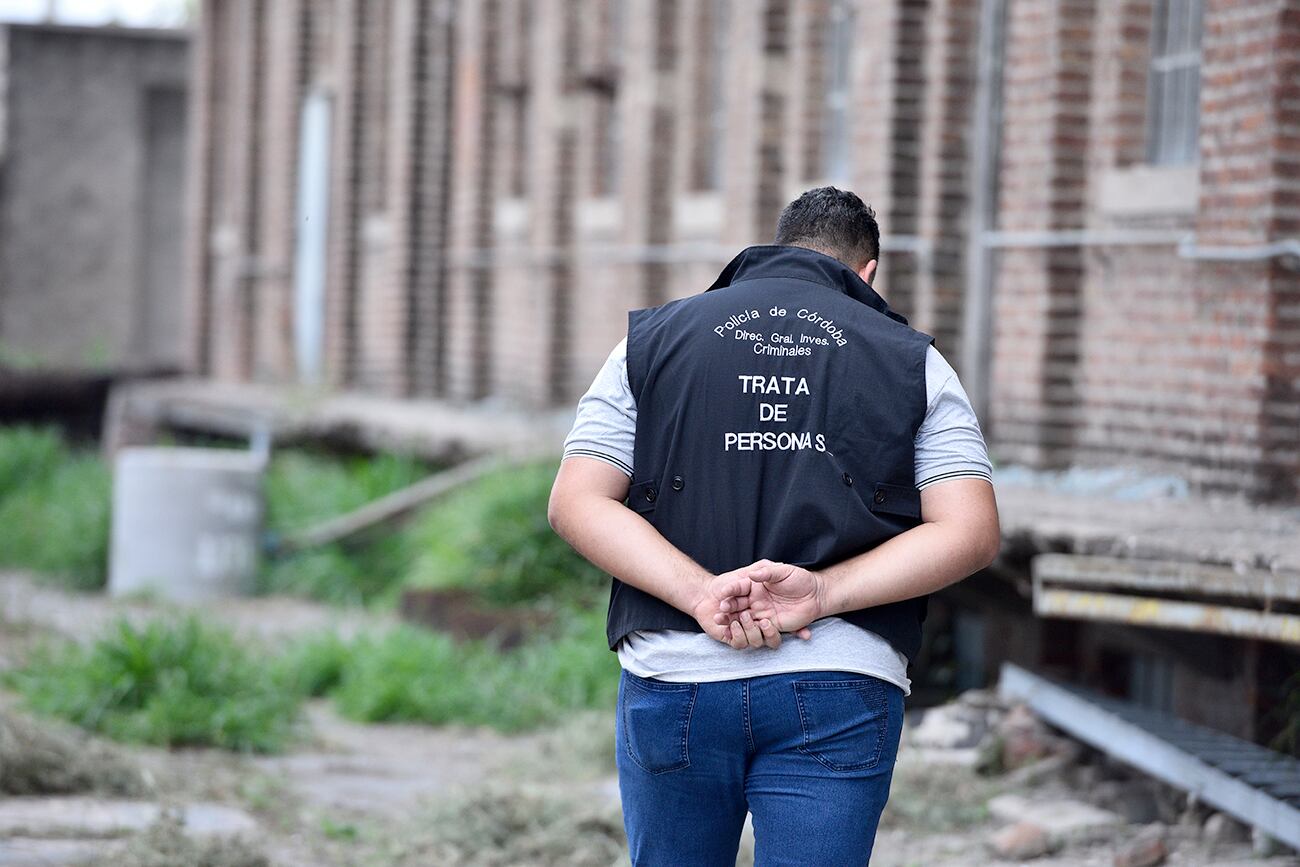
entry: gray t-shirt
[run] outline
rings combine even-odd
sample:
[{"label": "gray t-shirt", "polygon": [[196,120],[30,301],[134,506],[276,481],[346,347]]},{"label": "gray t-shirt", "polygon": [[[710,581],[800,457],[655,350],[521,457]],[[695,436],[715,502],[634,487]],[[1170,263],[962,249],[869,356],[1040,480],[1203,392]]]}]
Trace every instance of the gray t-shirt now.
[{"label": "gray t-shirt", "polygon": [[[617,650],[621,666],[637,675],[675,682],[715,681],[797,671],[839,670],[863,673],[894,683],[909,695],[908,660],[880,636],[832,615],[809,625],[812,636],[808,641],[785,635],[779,648],[734,649],[702,633],[673,630],[636,630],[620,641]],[[976,416],[953,368],[932,345],[926,358],[927,413],[915,439],[915,484],[919,488],[959,478],[991,478],[991,466]],[[632,476],[637,407],[627,379],[625,339],[615,347],[578,405],[574,425],[564,443],[564,457],[582,456],[602,460]]]}]

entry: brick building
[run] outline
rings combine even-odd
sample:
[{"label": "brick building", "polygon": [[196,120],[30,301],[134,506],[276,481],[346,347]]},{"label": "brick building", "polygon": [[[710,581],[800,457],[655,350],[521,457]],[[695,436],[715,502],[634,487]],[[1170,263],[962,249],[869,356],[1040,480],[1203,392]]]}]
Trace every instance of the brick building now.
[{"label": "brick building", "polygon": [[[953,686],[986,684],[1007,658],[1258,740],[1276,732],[1300,633],[1300,339],[1300,0],[278,0],[208,0],[198,32],[188,245],[191,370],[210,382],[321,383],[328,389],[438,401],[436,407],[570,408],[625,327],[625,310],[700,292],[741,246],[769,241],[780,206],[806,188],[830,182],[856,190],[876,207],[885,237],[878,287],[959,366],[997,460],[1005,545],[998,565],[937,595],[918,668]],[[1147,480],[1099,494],[1014,484],[1009,464],[1036,469],[1135,468]],[[1150,476],[1179,493],[1151,495]]]},{"label": "brick building", "polygon": [[181,31],[2,23],[0,27],[0,364],[52,368],[77,374],[180,369],[183,359],[182,227],[189,36]]},{"label": "brick building", "polygon": [[188,250],[192,370],[223,380],[310,381],[386,394],[543,407],[573,401],[624,328],[624,310],[699,291],[739,246],[769,240],[778,208],[801,189],[828,181],[854,188],[876,207],[886,236],[880,287],[962,369],[998,458],[1035,466],[1128,464],[1188,478],[1195,487],[1294,502],[1300,466],[1300,10],[1297,0],[549,0],[212,0],[204,4],[196,61],[197,103]]}]

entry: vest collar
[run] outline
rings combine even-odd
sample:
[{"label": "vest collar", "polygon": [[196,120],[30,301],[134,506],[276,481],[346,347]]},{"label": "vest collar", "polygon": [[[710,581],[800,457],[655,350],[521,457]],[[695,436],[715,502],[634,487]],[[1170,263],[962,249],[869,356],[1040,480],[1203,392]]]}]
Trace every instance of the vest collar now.
[{"label": "vest collar", "polygon": [[790,278],[816,283],[842,293],[904,324],[908,321],[890,308],[883,298],[852,269],[835,258],[807,248],[790,245],[756,245],[745,248],[725,267],[708,291],[759,278]]}]

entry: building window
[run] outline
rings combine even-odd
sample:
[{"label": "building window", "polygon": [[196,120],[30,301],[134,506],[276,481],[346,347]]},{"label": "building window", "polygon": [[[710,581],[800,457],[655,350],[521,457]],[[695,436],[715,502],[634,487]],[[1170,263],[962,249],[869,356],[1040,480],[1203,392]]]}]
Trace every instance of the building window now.
[{"label": "building window", "polygon": [[1199,108],[1203,0],[1157,0],[1154,7],[1147,107],[1147,162],[1159,165],[1176,165],[1196,162],[1198,152]]},{"label": "building window", "polygon": [[825,47],[825,85],[821,127],[823,135],[821,158],[824,178],[835,183],[847,182],[850,169],[849,113],[851,74],[850,58],[853,35],[854,12],[850,0],[833,0],[829,13],[824,20],[826,30],[822,43]]}]

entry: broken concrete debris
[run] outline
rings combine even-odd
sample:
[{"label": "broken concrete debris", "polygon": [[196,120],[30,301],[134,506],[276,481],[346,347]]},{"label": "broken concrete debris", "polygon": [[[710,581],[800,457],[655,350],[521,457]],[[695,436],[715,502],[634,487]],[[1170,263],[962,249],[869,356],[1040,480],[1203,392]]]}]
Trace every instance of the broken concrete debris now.
[{"label": "broken concrete debris", "polygon": [[1115,867],[1154,867],[1165,862],[1169,852],[1166,842],[1166,828],[1158,823],[1148,827],[1132,841],[1123,847],[1116,853],[1113,863]]},{"label": "broken concrete debris", "polygon": [[1053,850],[1054,844],[1048,832],[1039,825],[1029,821],[1020,821],[993,832],[988,841],[989,849],[1000,858],[1015,860],[1028,860],[1047,854]]}]

